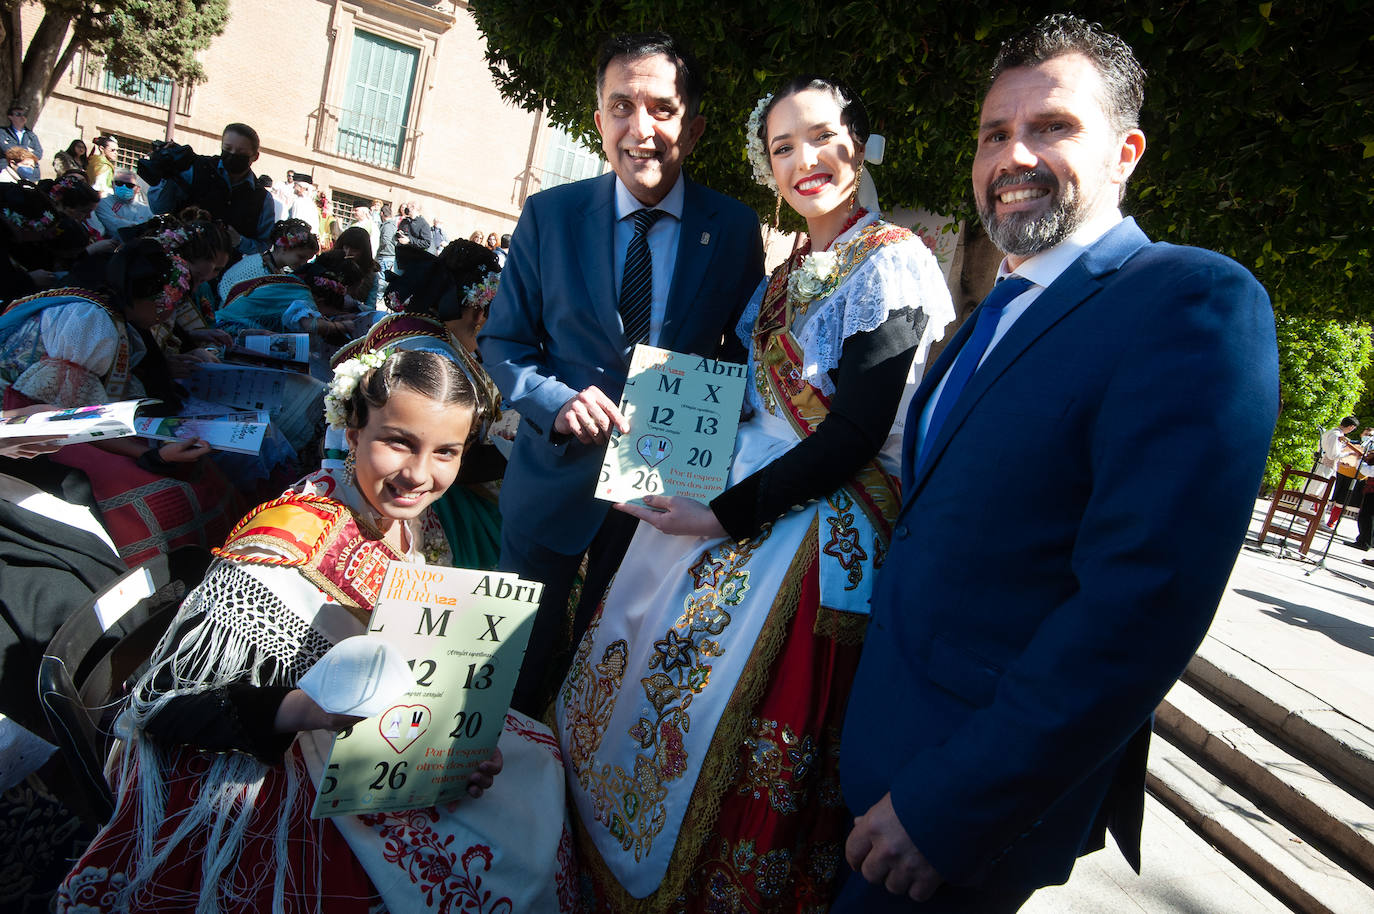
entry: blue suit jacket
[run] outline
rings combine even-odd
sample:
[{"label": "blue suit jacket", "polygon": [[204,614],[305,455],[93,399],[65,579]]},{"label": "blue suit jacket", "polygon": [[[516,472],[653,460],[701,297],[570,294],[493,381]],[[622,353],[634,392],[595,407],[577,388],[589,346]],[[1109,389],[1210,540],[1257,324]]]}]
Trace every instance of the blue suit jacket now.
[{"label": "blue suit jacket", "polygon": [[[556,187],[529,198],[513,234],[509,254],[480,344],[487,369],[504,396],[523,417],[500,495],[503,524],[549,549],[570,555],[585,550],[605,516],[609,504],[592,498],[604,450],[553,433],[553,419],[564,403],[584,388],[594,385],[618,403],[626,379],[631,349],[626,346],[617,307],[614,274],[614,174]],[[735,324],[764,273],[758,217],[743,204],[684,178],[684,206],[677,257],[658,346],[678,351],[743,360],[745,353],[734,334]]]},{"label": "blue suit jacket", "polygon": [[[948,882],[986,886],[1043,885],[1064,881],[1077,854],[1100,846],[1107,826],[1137,868],[1145,757],[1152,711],[1184,668],[1208,628],[1246,530],[1277,413],[1277,353],[1272,312],[1263,288],[1234,261],[1206,251],[1150,242],[1129,218],[1093,245],[1041,294],[994,348],[953,407],[921,468],[914,466],[910,439],[904,457],[904,502],[873,598],[874,612],[848,709],[841,754],[844,796],[857,816],[891,791],[895,811],[915,843]],[[911,403],[908,433],[975,322],[969,319],[933,367]],[[876,908],[907,909],[890,896]]]}]

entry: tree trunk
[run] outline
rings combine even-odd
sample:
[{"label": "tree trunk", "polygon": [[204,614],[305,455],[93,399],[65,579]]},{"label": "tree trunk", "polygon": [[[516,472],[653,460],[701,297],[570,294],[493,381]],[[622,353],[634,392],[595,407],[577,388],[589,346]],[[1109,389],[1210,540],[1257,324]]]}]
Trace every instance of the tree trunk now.
[{"label": "tree trunk", "polygon": [[80,47],[81,43],[74,36],[68,42],[50,76],[47,82],[43,96],[44,100],[54,92],[61,81]]},{"label": "tree trunk", "polygon": [[[49,90],[50,79],[54,82],[61,77],[71,59],[69,55],[63,53],[64,42],[71,25],[72,18],[47,10],[30,43],[23,61],[23,75],[17,93],[20,103],[27,106],[29,113],[29,128],[35,129]],[[62,69],[57,69],[60,61]]]},{"label": "tree trunk", "polygon": [[0,29],[4,36],[0,40],[0,100],[7,104],[15,95],[15,90],[18,83],[17,75],[20,69],[22,56],[21,4],[20,0],[16,0],[12,4],[7,3],[0,8]]},{"label": "tree trunk", "polygon": [[930,366],[957,331],[972,313],[993,285],[1003,255],[988,237],[977,219],[964,221],[958,246],[959,251],[955,265],[957,270],[951,290],[956,319],[946,328],[943,340],[932,345],[926,364]]}]

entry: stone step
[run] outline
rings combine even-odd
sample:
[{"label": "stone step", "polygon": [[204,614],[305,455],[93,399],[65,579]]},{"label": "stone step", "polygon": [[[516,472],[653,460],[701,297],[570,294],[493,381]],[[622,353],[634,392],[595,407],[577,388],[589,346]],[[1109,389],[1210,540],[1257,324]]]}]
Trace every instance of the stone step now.
[{"label": "stone step", "polygon": [[1374,891],[1208,771],[1165,738],[1152,739],[1146,782],[1152,793],[1250,873],[1271,892],[1301,914],[1368,914],[1374,910]]},{"label": "stone step", "polygon": [[1254,660],[1211,637],[1207,637],[1184,674],[1184,680],[1240,716],[1258,723],[1272,739],[1299,752],[1342,780],[1367,799],[1374,799],[1374,731]]},{"label": "stone step", "polygon": [[1185,682],[1175,685],[1157,711],[1155,728],[1174,744],[1191,752],[1230,785],[1241,785],[1264,806],[1282,815],[1289,824],[1345,855],[1367,881],[1374,877],[1374,808],[1307,762],[1297,758]]}]

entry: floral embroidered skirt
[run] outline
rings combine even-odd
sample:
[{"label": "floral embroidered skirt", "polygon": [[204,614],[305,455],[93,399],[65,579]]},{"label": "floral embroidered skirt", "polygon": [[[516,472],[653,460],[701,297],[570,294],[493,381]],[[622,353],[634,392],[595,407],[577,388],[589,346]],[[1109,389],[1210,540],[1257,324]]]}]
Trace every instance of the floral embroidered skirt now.
[{"label": "floral embroidered skirt", "polygon": [[[596,631],[606,619],[595,619],[561,694],[560,724],[574,797],[585,910],[613,912],[820,912],[828,910],[844,876],[843,845],[850,819],[839,790],[838,757],[845,706],[861,648],[816,633],[835,629],[820,619],[818,573],[813,524],[790,555],[781,585],[761,574],[749,579],[751,552],[775,545],[793,550],[793,543],[764,543],[768,534],[741,548],[728,543],[700,554],[689,579],[696,587],[683,615],[658,643],[647,669],[633,669],[633,638],[619,639]],[[629,859],[653,838],[673,850],[656,891],[634,894],[616,877],[640,865]],[[712,618],[703,593],[740,618],[747,612],[768,614],[751,644],[730,643],[730,616]],[[610,724],[608,705],[639,700],[652,710],[625,734]],[[749,653],[738,679],[716,681],[720,657],[731,650]],[[713,684],[733,691],[723,713],[709,715],[705,700]],[[706,756],[685,792],[678,784],[693,754]],[[650,826],[636,804],[655,807]],[[620,848],[608,848],[607,834],[620,841]],[[664,559],[659,574],[671,574]]]}]

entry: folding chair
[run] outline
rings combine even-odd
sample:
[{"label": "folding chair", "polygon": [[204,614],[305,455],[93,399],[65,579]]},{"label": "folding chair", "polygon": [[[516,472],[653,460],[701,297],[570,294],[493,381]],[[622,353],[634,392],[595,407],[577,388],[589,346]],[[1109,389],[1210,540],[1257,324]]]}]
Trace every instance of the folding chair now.
[{"label": "folding chair", "polygon": [[[1290,465],[1286,465],[1278,487],[1275,491],[1257,538],[1259,546],[1263,547],[1270,534],[1282,540],[1289,539],[1299,543],[1299,554],[1306,555],[1316,535],[1335,480],[1295,469]],[[1287,525],[1275,515],[1285,515],[1290,518]]]},{"label": "folding chair", "polygon": [[157,643],[170,624],[185,593],[202,579],[210,556],[203,550],[191,549],[156,558],[124,575],[72,614],[51,639],[40,664],[38,679],[39,700],[73,780],[71,791],[63,791],[64,800],[80,817],[99,824],[108,821],[113,811],[113,796],[104,776],[104,763],[114,738],[113,723],[125,704],[125,683],[143,670]]}]

